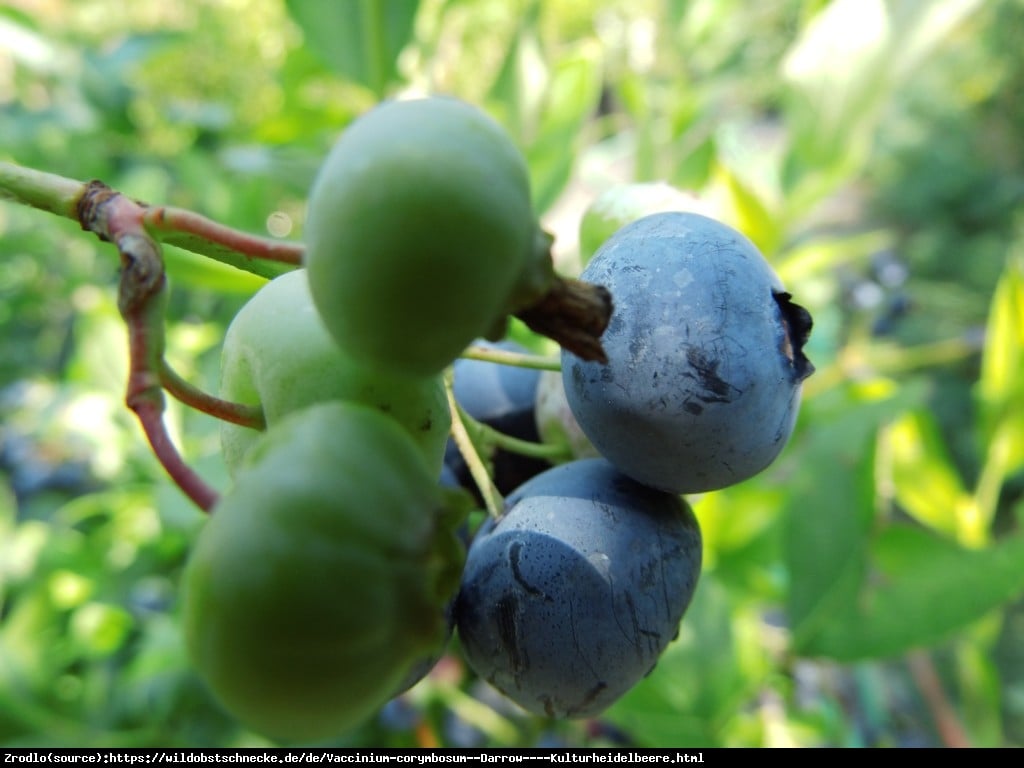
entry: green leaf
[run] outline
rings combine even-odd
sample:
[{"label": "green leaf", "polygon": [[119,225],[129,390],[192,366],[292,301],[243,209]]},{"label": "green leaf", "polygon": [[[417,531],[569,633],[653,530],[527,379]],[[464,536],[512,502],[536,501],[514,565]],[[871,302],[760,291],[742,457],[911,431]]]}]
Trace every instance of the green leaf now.
[{"label": "green leaf", "polygon": [[714,175],[723,192],[727,221],[753,241],[760,251],[770,258],[775,253],[782,241],[783,233],[777,219],[767,206],[743,180],[725,164],[718,163]]},{"label": "green leaf", "polygon": [[[256,292],[268,280],[264,276],[175,247],[165,245],[163,249],[166,270],[174,284],[194,288],[210,289],[224,293],[250,295]],[[280,264],[265,262],[261,264],[272,276],[275,272],[282,273],[292,268]],[[239,257],[239,264],[245,264],[244,257]]]},{"label": "green leaf", "polygon": [[286,0],[288,11],[301,28],[308,44],[336,73],[371,90],[380,98],[399,77],[397,62],[399,55],[411,39],[420,0],[348,0],[344,3],[327,0]]},{"label": "green leaf", "polygon": [[900,414],[922,397],[921,389],[905,385],[898,389],[892,383],[880,382],[873,385],[855,386],[822,403],[808,402],[805,415],[809,423],[828,424],[827,428],[808,433],[805,444],[792,446],[790,460],[800,460],[801,471],[791,479],[783,533],[784,556],[789,578],[786,609],[793,634],[794,648],[798,653],[854,602],[865,574],[868,547],[875,514],[875,438],[879,427]]},{"label": "green leaf", "polygon": [[975,524],[974,505],[949,457],[934,417],[927,411],[919,410],[906,414],[888,427],[883,433],[882,446],[896,501],[903,510],[923,524],[953,539],[966,544],[980,543]]},{"label": "green leaf", "polygon": [[523,147],[530,173],[534,209],[543,214],[555,201],[570,178],[580,146],[580,135],[598,105],[601,85],[600,50],[590,41],[585,41],[554,57],[545,51],[537,29],[540,9],[540,3],[531,3],[524,14],[514,39],[507,51],[498,75],[487,94],[488,111],[509,129],[518,144]]},{"label": "green leaf", "polygon": [[534,138],[525,151],[530,171],[535,210],[542,213],[552,206],[570,178],[580,146],[579,138],[588,119],[596,108],[600,95],[600,73],[599,58],[593,48],[581,47],[555,63],[540,116],[540,122]]},{"label": "green leaf", "polygon": [[[990,308],[986,331],[981,370],[977,390],[982,410],[982,428],[984,440],[990,441],[1002,420],[1008,418],[1020,419],[1024,408],[1024,263],[1017,259],[1011,259],[996,286]],[[1024,437],[1019,437],[1015,453],[1024,453]]]},{"label": "green leaf", "polygon": [[489,111],[513,133],[517,140],[521,141],[530,121],[537,109],[538,95],[549,79],[548,65],[541,51],[537,31],[540,10],[537,2],[531,2],[527,6],[505,51],[501,66],[486,95]]},{"label": "green leaf", "polygon": [[874,477],[872,441],[859,443],[857,454],[832,457],[816,466],[813,476],[805,475],[793,487],[784,534],[784,550],[790,580],[787,598],[787,611],[793,633],[794,648],[798,652],[854,600],[864,576],[866,552],[873,515]]},{"label": "green leaf", "polygon": [[986,332],[981,374],[978,384],[979,394],[990,409],[997,409],[1011,400],[1021,400],[1024,395],[1024,380],[1021,375],[1024,371],[1024,270],[1016,260],[1012,260],[1008,264],[996,287],[992,300]]},{"label": "green leaf", "polygon": [[930,3],[877,0],[835,0],[825,5],[803,30],[783,62],[782,74],[790,89],[786,113],[791,126],[791,152],[786,158],[784,170],[790,208],[797,213],[805,213],[817,202],[858,172],[870,155],[875,130],[893,96],[946,43],[957,28],[978,6],[981,0],[948,0]]},{"label": "green leaf", "polygon": [[988,612],[1021,595],[1024,589],[1024,535],[1017,534],[983,550],[964,548],[927,530],[905,525],[894,525],[884,530],[872,545],[870,577],[855,600],[849,603],[844,614],[836,615],[802,645],[801,652],[846,661],[889,656],[935,642],[981,618]]}]

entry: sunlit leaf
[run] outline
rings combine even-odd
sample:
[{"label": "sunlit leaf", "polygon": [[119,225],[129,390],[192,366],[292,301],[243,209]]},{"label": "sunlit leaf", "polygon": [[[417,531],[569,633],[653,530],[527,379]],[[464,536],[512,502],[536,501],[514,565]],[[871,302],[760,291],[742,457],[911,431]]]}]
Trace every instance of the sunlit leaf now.
[{"label": "sunlit leaf", "polygon": [[1012,256],[998,282],[991,302],[983,352],[981,372],[976,388],[979,405],[977,426],[985,457],[976,494],[986,524],[994,517],[1002,485],[1009,476],[1024,467],[1024,261]]},{"label": "sunlit leaf", "polygon": [[77,609],[72,615],[71,628],[73,636],[82,643],[88,653],[98,655],[107,655],[121,646],[133,624],[132,616],[120,606],[96,602],[89,602]]},{"label": "sunlit leaf", "polygon": [[763,201],[734,173],[726,166],[719,164],[715,169],[714,178],[721,190],[724,201],[723,218],[749,238],[763,253],[771,257],[781,243],[782,233],[778,220]]},{"label": "sunlit leaf", "polygon": [[1024,408],[1024,269],[1020,260],[1012,259],[1008,264],[996,287],[990,307],[984,346],[981,372],[978,383],[978,391],[990,428],[1007,410]]},{"label": "sunlit leaf", "polygon": [[973,502],[965,490],[958,474],[951,462],[934,417],[928,412],[921,410],[907,413],[883,431],[881,453],[888,465],[880,468],[891,480],[896,500],[905,511],[922,523],[964,544],[980,544],[985,532],[977,530]]},{"label": "sunlit leaf", "polygon": [[854,176],[868,159],[874,133],[892,94],[905,84],[979,5],[979,0],[947,0],[943,2],[918,2],[903,0],[835,0],[824,6],[803,30],[783,61],[782,74],[791,89],[787,118],[792,132],[791,147],[784,164],[783,177],[790,191],[789,208],[802,213]]},{"label": "sunlit leaf", "polygon": [[[208,289],[231,294],[251,295],[267,282],[267,278],[258,274],[221,263],[187,251],[172,247],[165,247],[163,251],[167,272],[176,285],[188,288]],[[284,268],[271,265],[269,272],[284,272]]]}]

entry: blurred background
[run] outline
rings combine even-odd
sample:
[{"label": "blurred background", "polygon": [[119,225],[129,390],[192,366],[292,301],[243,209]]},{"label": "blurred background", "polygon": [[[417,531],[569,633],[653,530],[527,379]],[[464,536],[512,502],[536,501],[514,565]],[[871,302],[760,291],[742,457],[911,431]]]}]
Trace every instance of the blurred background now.
[{"label": "blurred background", "polygon": [[[135,198],[189,208],[234,227],[274,237],[301,238],[305,196],[322,156],[347,122],[384,96],[445,91],[481,105],[511,132],[529,160],[537,210],[553,233],[560,270],[578,270],[579,222],[598,194],[623,181],[663,181],[698,195],[709,209],[755,241],[816,322],[807,352],[814,363],[796,433],[780,459],[762,475],[735,487],[691,499],[704,531],[706,569],[679,635],[651,675],[597,720],[553,722],[527,716],[473,677],[454,645],[430,677],[336,744],[379,746],[999,746],[1024,744],[1024,351],[1024,0],[389,0],[333,3],[310,0],[6,0],[0,6],[0,159],[81,180],[97,178]],[[223,715],[187,665],[178,628],[176,580],[202,517],[166,479],[123,401],[127,339],[116,307],[117,253],[72,222],[0,201],[0,744],[8,746],[259,746],[267,743]],[[261,279],[169,247],[168,359],[191,382],[216,390],[222,331]],[[170,403],[166,422],[190,462],[217,488],[227,486],[214,420]]]}]

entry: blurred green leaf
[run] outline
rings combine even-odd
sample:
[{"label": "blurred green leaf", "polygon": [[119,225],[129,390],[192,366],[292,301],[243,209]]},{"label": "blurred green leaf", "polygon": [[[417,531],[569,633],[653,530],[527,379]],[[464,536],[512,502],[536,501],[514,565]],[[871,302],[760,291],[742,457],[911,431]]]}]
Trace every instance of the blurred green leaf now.
[{"label": "blurred green leaf", "polygon": [[544,102],[540,109],[539,123],[530,143],[525,149],[531,176],[531,189],[535,209],[540,213],[547,211],[560,195],[571,175],[581,146],[581,137],[586,123],[596,109],[600,92],[600,60],[595,49],[581,45],[557,61],[554,66]]},{"label": "blurred green leaf", "polygon": [[1024,594],[1024,536],[1017,534],[982,550],[963,548],[926,530],[906,525],[893,525],[882,531],[871,545],[870,574],[855,598],[820,627],[816,635],[803,643],[802,652],[808,655],[820,655],[846,661],[890,656],[943,639],[1006,602]]},{"label": "blurred green leaf", "polygon": [[964,488],[958,473],[952,464],[934,417],[927,411],[918,410],[906,414],[885,429],[881,435],[884,471],[889,474],[896,500],[903,510],[920,522],[953,539],[968,545],[977,545],[984,541],[985,531],[978,529],[974,501]]},{"label": "blurred green leaf", "polygon": [[784,553],[789,581],[786,607],[796,653],[803,653],[816,636],[853,602],[865,577],[868,545],[874,520],[875,478],[875,438],[878,429],[913,403],[922,393],[911,388],[897,389],[889,383],[878,382],[871,386],[855,387],[837,394],[829,405],[828,428],[815,430],[799,449],[804,461],[800,473],[793,478],[786,506]]},{"label": "blurred green leaf", "polygon": [[420,0],[348,0],[344,3],[327,0],[286,0],[288,11],[301,28],[307,42],[336,73],[371,90],[379,97],[383,97],[398,78],[397,59],[411,38]]},{"label": "blurred green leaf", "polygon": [[978,383],[978,390],[990,418],[1013,402],[1024,402],[1024,314],[1024,270],[1020,259],[1011,259],[1008,264],[996,287],[990,307],[981,372]]},{"label": "blurred green leaf", "polygon": [[133,624],[130,614],[118,606],[96,602],[90,602],[80,607],[72,613],[71,626],[72,635],[80,642],[88,655],[105,656],[115,651],[122,645]]},{"label": "blurred green leaf", "polygon": [[168,275],[175,285],[191,289],[207,289],[229,294],[251,295],[267,282],[267,278],[257,274],[222,263],[200,255],[171,246],[164,246],[163,251],[166,270]]},{"label": "blurred green leaf", "polygon": [[545,213],[556,200],[571,176],[582,142],[581,134],[598,106],[601,84],[601,51],[590,41],[585,40],[547,57],[536,25],[540,12],[540,4],[531,2],[520,22],[511,44],[506,52],[501,68],[487,96],[493,115],[506,126],[523,149],[530,173],[533,204],[538,213]]},{"label": "blurred green leaf", "polygon": [[730,169],[719,163],[714,170],[714,179],[721,189],[724,200],[722,218],[749,238],[761,252],[771,258],[781,244],[783,233],[780,228],[780,219],[773,215],[764,202]]},{"label": "blurred green leaf", "polygon": [[860,171],[868,156],[875,130],[895,91],[901,88],[979,6],[979,0],[946,0],[924,3],[913,0],[835,0],[829,3],[807,24],[783,61],[782,74],[792,89],[792,100],[787,111],[793,133],[785,170],[791,208],[802,213]]},{"label": "blurred green leaf", "polygon": [[990,308],[977,393],[980,398],[982,439],[989,444],[999,441],[1004,473],[1012,472],[1024,465],[1024,265],[1024,260],[1013,258],[1008,261],[1004,272],[996,286]]}]

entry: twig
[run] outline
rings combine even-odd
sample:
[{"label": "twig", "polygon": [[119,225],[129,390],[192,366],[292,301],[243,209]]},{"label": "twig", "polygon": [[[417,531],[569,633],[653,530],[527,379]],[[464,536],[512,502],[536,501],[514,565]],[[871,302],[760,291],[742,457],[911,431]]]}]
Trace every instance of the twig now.
[{"label": "twig", "polygon": [[[301,262],[303,249],[300,244],[263,238],[226,227],[189,211],[161,206],[153,206],[124,197],[124,203],[118,205],[119,212],[132,218],[137,231],[142,227],[159,241],[179,247],[269,279],[289,270]],[[123,196],[98,180],[85,182],[0,161],[0,199],[29,206],[80,222],[80,208],[84,197],[96,199],[101,190],[107,190],[102,197]],[[83,223],[83,228],[109,240],[103,233]]]},{"label": "twig", "polygon": [[935,723],[939,735],[944,745],[953,748],[970,748],[971,744],[968,736],[946,695],[931,658],[929,654],[923,651],[916,651],[908,654],[906,660],[912,677],[922,695]]},{"label": "twig", "polygon": [[260,237],[225,226],[191,211],[167,206],[147,206],[143,219],[145,225],[149,231],[158,235],[164,242],[194,251],[198,248],[209,249],[213,246],[220,246],[229,253],[240,254],[249,259],[263,259],[293,266],[301,265],[304,250],[301,244]]},{"label": "twig", "polygon": [[[86,225],[80,214],[84,199],[88,207],[115,196],[123,201],[116,206],[117,213],[131,222],[132,232],[145,231],[156,241],[179,247],[269,279],[302,264],[305,250],[300,243],[273,240],[230,228],[188,210],[130,200],[96,179],[86,183],[0,161],[0,197],[82,222],[83,227],[105,239],[104,229]],[[605,288],[574,279],[552,275],[550,284],[535,303],[512,312],[534,331],[546,336],[584,360],[607,361],[600,339],[609,321],[613,309],[611,296]]]},{"label": "twig", "polygon": [[203,511],[210,512],[219,497],[185,462],[169,437],[163,419],[165,404],[163,388],[160,375],[165,344],[164,331],[164,309],[166,301],[166,277],[159,245],[141,226],[141,207],[97,181],[89,184],[77,202],[76,209],[82,227],[115,244],[121,257],[122,271],[118,295],[118,308],[128,327],[129,347],[129,374],[126,389],[126,404],[137,416],[156,457],[180,489]]},{"label": "twig", "polygon": [[557,277],[549,289],[536,303],[515,313],[530,329],[556,341],[565,349],[586,361],[609,362],[600,340],[610,320],[613,310],[612,296],[606,288],[571,278]]}]

